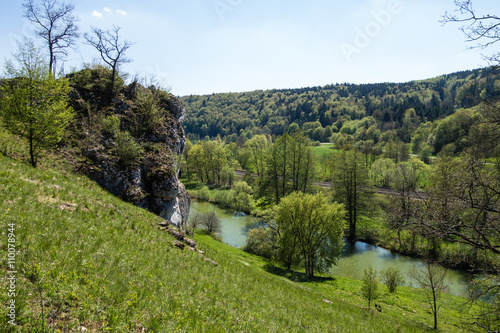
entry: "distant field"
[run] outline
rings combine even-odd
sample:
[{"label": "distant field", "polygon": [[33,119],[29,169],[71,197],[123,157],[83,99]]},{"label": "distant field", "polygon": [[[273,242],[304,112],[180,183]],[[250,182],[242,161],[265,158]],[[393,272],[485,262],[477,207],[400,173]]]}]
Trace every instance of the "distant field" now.
[{"label": "distant field", "polygon": [[338,150],[333,148],[333,144],[331,143],[322,143],[321,146],[315,146],[314,145],[313,150],[318,158],[319,158],[330,153],[337,152]]}]

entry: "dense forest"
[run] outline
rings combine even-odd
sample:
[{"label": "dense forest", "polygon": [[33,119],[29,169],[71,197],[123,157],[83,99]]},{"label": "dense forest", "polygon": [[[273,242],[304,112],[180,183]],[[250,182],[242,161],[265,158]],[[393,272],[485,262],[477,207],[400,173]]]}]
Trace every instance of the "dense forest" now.
[{"label": "dense forest", "polygon": [[487,68],[459,72],[421,81],[414,81],[406,83],[350,84],[334,84],[322,87],[216,94],[199,96],[191,95],[182,98],[187,110],[187,114],[184,124],[189,139],[195,140],[220,136],[228,142],[243,142],[257,134],[266,134],[280,136],[286,132],[291,133],[301,130],[313,141],[330,142],[341,144],[349,141],[360,142],[386,143],[390,140],[413,144],[413,153],[437,154],[445,147],[449,153],[460,153],[465,147],[463,140],[467,135],[473,124],[479,121],[481,117],[477,107],[481,101],[494,99],[500,95],[500,83],[497,79],[497,74],[493,68]]}]

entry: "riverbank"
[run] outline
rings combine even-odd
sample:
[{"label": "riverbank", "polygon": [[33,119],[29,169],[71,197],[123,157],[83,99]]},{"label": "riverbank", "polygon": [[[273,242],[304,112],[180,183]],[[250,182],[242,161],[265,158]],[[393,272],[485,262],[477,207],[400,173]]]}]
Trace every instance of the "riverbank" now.
[{"label": "riverbank", "polygon": [[[157,226],[165,220],[147,211],[119,200],[85,177],[64,171],[34,169],[20,162],[0,156],[0,215],[5,223],[15,224],[16,270],[15,325],[9,324],[7,314],[10,297],[6,292],[0,293],[0,332],[40,331],[74,331],[78,330],[121,332],[145,331],[156,332],[190,331],[199,332],[243,331],[248,332],[412,332],[432,331],[432,316],[427,312],[425,295],[418,289],[400,287],[397,294],[390,294],[380,284],[380,296],[374,301],[381,306],[381,312],[366,308],[366,302],[361,295],[361,281],[323,275],[310,280],[303,273],[285,271],[262,258],[218,242],[203,234],[195,234],[196,247],[204,254],[175,246],[175,238]],[[439,329],[444,332],[480,332],[459,310],[465,299],[444,294],[441,299]],[[7,255],[0,257],[2,274],[7,274]],[[7,238],[1,238],[0,247],[7,254]],[[2,289],[6,291],[6,279],[1,279]]]},{"label": "riverbank", "polygon": [[[354,243],[345,243],[342,254],[336,265],[332,266],[328,273],[333,276],[337,276],[359,280],[363,280],[363,270],[370,266],[379,271],[389,268],[397,268],[406,279],[405,286],[419,287],[416,283],[411,281],[408,277],[414,265],[420,265],[424,263],[421,260],[402,255],[394,254],[380,247],[358,241]],[[233,210],[223,209],[212,203],[193,200],[191,204],[191,214],[193,215],[211,212],[215,213],[219,218],[221,226],[220,239],[223,243],[242,249],[246,246],[247,233],[252,229],[264,225],[258,222],[260,220],[252,216],[235,214]],[[468,283],[472,276],[464,272],[456,270],[449,270],[446,279],[446,283],[448,286],[448,293],[458,296],[468,297],[469,287]],[[301,266],[294,268],[295,269],[302,270]]]},{"label": "riverbank", "polygon": [[[455,243],[442,243],[434,252],[430,253],[428,249],[432,249],[428,240],[421,237],[410,236],[405,231],[401,232],[399,236],[396,231],[388,229],[383,220],[385,208],[389,204],[385,195],[378,194],[376,208],[372,217],[362,217],[358,227],[358,236],[357,241],[365,242],[371,245],[378,246],[389,251],[393,254],[406,256],[417,259],[426,260],[430,259],[444,267],[463,271],[469,274],[484,272],[484,267],[488,267],[488,263],[477,251],[473,251],[471,247]],[[226,197],[220,194],[230,190],[217,188],[209,189],[207,187],[203,197],[203,200],[220,206],[223,208],[235,209],[229,204],[221,204],[218,199]],[[267,212],[254,204],[253,209],[247,211],[246,213],[257,218],[267,217]],[[196,183],[192,183],[191,187],[188,191],[192,198],[196,198],[200,185]],[[411,246],[404,246],[407,242]]]}]

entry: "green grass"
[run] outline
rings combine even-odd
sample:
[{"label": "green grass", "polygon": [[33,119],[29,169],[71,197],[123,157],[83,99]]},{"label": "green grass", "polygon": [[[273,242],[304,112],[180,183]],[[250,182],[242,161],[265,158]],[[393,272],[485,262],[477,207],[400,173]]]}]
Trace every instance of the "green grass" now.
[{"label": "green grass", "polygon": [[[140,331],[144,327],[149,332],[393,332],[417,332],[429,330],[432,318],[425,310],[425,301],[418,290],[403,287],[397,295],[384,294],[376,302],[382,304],[383,312],[367,311],[359,293],[360,281],[324,276],[309,281],[303,274],[285,271],[265,260],[218,242],[203,234],[196,235],[199,248],[206,252],[203,257],[192,251],[175,249],[171,236],[157,228],[159,217],[114,197],[86,178],[68,172],[64,174],[50,169],[38,170],[6,157],[0,157],[0,214],[3,228],[0,246],[3,254],[0,261],[4,274],[7,266],[7,223],[15,223],[17,284],[16,311],[16,326],[10,326],[5,316],[9,299],[6,292],[6,280],[2,279],[0,331],[41,331],[42,325],[55,331],[68,332],[81,325],[97,332],[125,332]],[[455,308],[464,300],[446,295],[440,328],[453,333],[465,326]],[[218,266],[205,262],[204,257],[212,259]],[[42,302],[44,314],[41,318]]]},{"label": "green grass", "polygon": [[[66,159],[53,154],[41,160],[40,169],[33,169],[25,163],[26,150],[22,143],[0,131],[0,152],[15,158],[0,157],[0,192],[1,250],[0,265],[3,277],[7,274],[8,223],[15,223],[16,251],[16,326],[11,326],[6,315],[9,300],[6,278],[0,279],[0,332],[33,332],[50,331],[70,332],[81,326],[96,332],[150,332],[410,332],[432,331],[432,316],[426,312],[425,298],[419,290],[401,287],[397,295],[382,294],[374,303],[382,304],[382,312],[368,311],[360,293],[362,282],[339,277],[321,276],[309,281],[302,272],[286,271],[261,258],[223,244],[204,234],[197,234],[195,238],[204,256],[189,250],[182,251],[174,247],[172,237],[156,226],[163,220],[157,216],[116,198],[85,177],[74,174]],[[442,331],[453,332],[475,328],[462,320],[463,314],[456,310],[465,300],[445,294],[440,325]],[[217,267],[203,259],[209,258],[217,262]],[[192,183],[188,187],[195,190],[199,185]]]},{"label": "green grass", "polygon": [[313,146],[312,148],[316,155],[316,156],[318,159],[324,155],[326,155],[330,153],[335,153],[339,151],[338,149],[334,149],[332,143],[328,143],[326,144],[322,144],[319,146]]}]

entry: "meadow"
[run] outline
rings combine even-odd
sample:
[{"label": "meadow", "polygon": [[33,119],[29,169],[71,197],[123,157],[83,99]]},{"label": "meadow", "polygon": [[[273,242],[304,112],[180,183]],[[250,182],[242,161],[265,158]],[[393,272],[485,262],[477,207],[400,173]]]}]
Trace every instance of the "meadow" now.
[{"label": "meadow", "polygon": [[[381,305],[382,312],[366,309],[366,301],[361,298],[361,281],[323,275],[310,280],[303,273],[283,270],[269,261],[223,244],[202,233],[197,233],[194,238],[204,255],[187,249],[181,250],[174,246],[174,238],[157,226],[164,221],[154,214],[122,201],[103,190],[97,184],[54,163],[35,169],[18,160],[0,156],[0,214],[3,228],[0,243],[2,255],[0,262],[5,277],[8,269],[7,246],[8,224],[15,224],[16,268],[15,326],[9,324],[6,305],[11,299],[6,291],[7,281],[2,279],[0,330],[4,332],[70,332],[81,326],[96,332],[207,332],[397,332],[420,332],[430,330],[433,317],[427,312],[425,296],[421,290],[401,287],[397,294],[388,294],[380,284],[381,295],[375,302]],[[451,332],[475,329],[461,312],[466,299],[443,294],[440,327],[442,331]],[[205,259],[211,259],[217,266]]]}]

